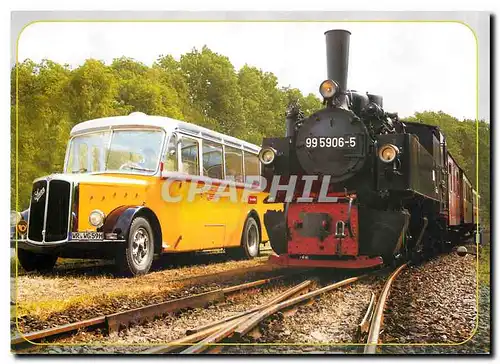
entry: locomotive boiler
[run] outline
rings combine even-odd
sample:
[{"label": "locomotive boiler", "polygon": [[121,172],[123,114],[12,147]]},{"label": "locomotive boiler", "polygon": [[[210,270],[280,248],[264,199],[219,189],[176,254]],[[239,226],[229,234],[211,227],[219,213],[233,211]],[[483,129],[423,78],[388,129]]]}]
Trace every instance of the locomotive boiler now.
[{"label": "locomotive boiler", "polygon": [[[267,211],[264,217],[272,248],[278,255],[271,258],[275,263],[284,265],[353,268],[371,267],[401,259],[409,259],[414,255],[449,247],[450,242],[475,232],[474,214],[464,210],[474,211],[472,197],[465,202],[466,188],[473,190],[464,172],[456,164],[447,150],[445,137],[438,127],[419,123],[409,123],[399,120],[398,115],[384,110],[382,96],[348,89],[347,84],[350,32],[343,30],[326,31],[327,79],[320,84],[320,93],[323,99],[323,108],[305,118],[298,104],[291,104],[286,111],[286,133],[285,137],[265,138],[259,157],[263,166],[262,173],[267,182],[268,203],[283,202],[283,211]],[[454,163],[460,173],[451,176],[450,163]],[[457,202],[451,211],[450,204],[454,198]],[[451,216],[459,216],[459,220],[452,220]]]}]

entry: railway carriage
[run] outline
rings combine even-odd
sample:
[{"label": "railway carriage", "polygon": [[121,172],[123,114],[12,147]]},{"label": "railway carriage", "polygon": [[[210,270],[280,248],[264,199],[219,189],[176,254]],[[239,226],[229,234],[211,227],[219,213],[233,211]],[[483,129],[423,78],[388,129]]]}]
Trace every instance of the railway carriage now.
[{"label": "railway carriage", "polygon": [[278,255],[271,258],[275,263],[291,266],[309,266],[347,268],[371,267],[450,248],[451,243],[475,233],[478,226],[478,196],[464,172],[449,153],[445,136],[438,127],[417,122],[406,122],[399,119],[398,114],[383,110],[383,96],[347,89],[347,78],[350,32],[343,30],[334,30],[325,32],[328,78],[319,85],[324,107],[305,118],[298,104],[289,105],[285,117],[286,137],[265,138],[260,156],[270,196],[268,202],[283,202],[283,212],[270,209],[264,217],[273,249]]},{"label": "railway carriage", "polygon": [[111,117],[87,121],[76,125],[72,130],[65,160],[64,172],[34,180],[29,209],[11,214],[11,246],[16,248],[20,263],[27,270],[48,270],[53,267],[58,257],[85,258],[114,258],[121,270],[135,275],[148,273],[154,255],[224,248],[230,256],[252,258],[258,255],[261,242],[268,241],[267,233],[261,224],[266,207],[263,203],[265,195],[260,189],[260,164],[258,158],[259,146],[192,124],[164,117],[151,116],[141,113],[133,113],[127,116]]}]

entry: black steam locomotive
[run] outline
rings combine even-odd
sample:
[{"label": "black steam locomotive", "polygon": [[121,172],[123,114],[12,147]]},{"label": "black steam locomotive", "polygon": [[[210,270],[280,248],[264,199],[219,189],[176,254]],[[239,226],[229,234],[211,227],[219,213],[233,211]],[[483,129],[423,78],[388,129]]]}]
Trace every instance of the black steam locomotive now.
[{"label": "black steam locomotive", "polygon": [[284,211],[268,211],[264,218],[272,248],[279,255],[272,257],[273,262],[284,265],[352,268],[371,267],[401,259],[410,259],[414,254],[448,248],[451,242],[474,233],[477,226],[477,196],[469,181],[447,150],[445,137],[437,127],[425,124],[402,122],[397,114],[384,111],[382,96],[347,89],[347,76],[350,33],[344,30],[326,31],[328,79],[320,84],[324,108],[305,118],[297,104],[289,105],[286,114],[286,137],[265,138],[259,157],[263,167],[263,176],[267,179],[268,203],[284,203]]}]

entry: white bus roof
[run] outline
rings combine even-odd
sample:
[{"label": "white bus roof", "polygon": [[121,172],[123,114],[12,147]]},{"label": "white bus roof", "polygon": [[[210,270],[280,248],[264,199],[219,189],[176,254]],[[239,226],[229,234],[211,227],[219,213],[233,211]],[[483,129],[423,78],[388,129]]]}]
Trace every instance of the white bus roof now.
[{"label": "white bus roof", "polygon": [[171,132],[177,130],[191,135],[208,139],[215,141],[221,142],[227,145],[241,148],[242,147],[257,152],[261,149],[259,146],[244,141],[191,123],[181,121],[167,117],[147,115],[141,112],[134,112],[126,116],[117,116],[95,119],[79,123],[72,128],[70,135],[72,137],[79,134],[105,129],[123,127],[150,127],[161,128],[167,132]]}]

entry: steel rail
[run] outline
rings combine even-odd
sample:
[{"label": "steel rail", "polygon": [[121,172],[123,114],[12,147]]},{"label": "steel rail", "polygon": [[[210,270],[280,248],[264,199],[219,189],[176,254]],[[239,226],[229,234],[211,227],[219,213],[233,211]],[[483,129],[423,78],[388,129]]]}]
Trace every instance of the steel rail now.
[{"label": "steel rail", "polygon": [[81,328],[89,328],[93,327],[98,328],[104,326],[106,321],[106,316],[101,316],[86,320],[85,320],[56,327],[15,336],[11,341],[11,346],[16,347],[20,346],[24,344],[28,345],[33,341],[56,336],[66,333],[72,332],[77,330]]},{"label": "steel rail", "polygon": [[289,298],[307,288],[312,282],[308,280],[306,280],[280,294],[266,303],[255,308],[248,310],[236,315],[211,323],[193,330],[188,330],[191,334],[168,344],[152,348],[145,351],[142,353],[149,354],[159,354],[181,349],[185,346],[193,345],[193,343],[209,338],[210,342],[217,342],[217,338],[212,338],[211,336],[215,334],[223,336],[225,335],[223,331],[230,327],[235,323],[240,321],[246,319],[258,311],[264,308]]},{"label": "steel rail", "polygon": [[366,312],[360,323],[358,325],[358,329],[357,331],[358,337],[360,340],[362,335],[368,332],[372,316],[375,303],[375,295],[372,291],[370,301],[367,308]]},{"label": "steel rail", "polygon": [[151,305],[141,307],[108,315],[100,316],[93,318],[42,330],[14,336],[11,340],[11,348],[13,349],[35,345],[42,339],[52,339],[56,337],[74,332],[80,329],[90,329],[94,330],[100,328],[106,329],[108,333],[115,332],[132,323],[137,324],[163,315],[167,313],[176,312],[182,309],[191,308],[203,307],[210,303],[223,301],[229,294],[264,285],[271,282],[297,273],[297,271],[290,274],[286,274],[219,289],[199,294]]},{"label": "steel rail", "polygon": [[215,322],[213,322],[197,328],[187,330],[185,334],[190,335],[195,333],[218,325],[238,318],[256,312],[265,308],[271,305],[276,304],[283,301],[284,299],[289,298],[301,292],[302,290],[307,288],[311,284],[303,284],[309,281],[305,281],[298,285],[293,287],[269,301],[252,309],[246,311],[220,320]]},{"label": "steel rail", "polygon": [[[181,354],[194,354],[201,353],[208,349],[213,345],[228,337],[237,340],[249,332],[265,319],[275,313],[282,310],[293,306],[304,301],[308,301],[317,296],[343,286],[353,283],[367,275],[357,277],[352,277],[319,289],[295,297],[280,301],[278,297],[263,305],[240,314],[232,316],[230,321],[218,321],[200,328],[203,331],[198,331],[187,337],[180,340],[184,344],[198,340],[200,341],[181,352]],[[174,345],[179,345],[179,340],[164,347],[149,349],[143,353],[153,354],[166,353],[174,350]],[[293,288],[297,292],[291,292],[292,297],[305,288],[299,285]]]},{"label": "steel rail", "polygon": [[283,309],[287,308],[303,301],[308,300],[317,296],[335,289],[355,282],[364,276],[359,277],[352,277],[305,294],[288,300],[271,306],[265,309],[260,311],[243,322],[235,328],[233,335],[236,339],[239,339],[266,318],[275,313]]},{"label": "steel rail", "polygon": [[371,321],[366,345],[364,349],[364,354],[375,354],[379,339],[380,331],[382,324],[385,306],[388,298],[391,286],[393,282],[400,272],[407,267],[407,262],[399,267],[390,275],[385,284],[376,305],[374,313]]},{"label": "steel rail", "polygon": [[308,280],[288,290],[271,301],[259,310],[254,312],[249,313],[246,315],[229,322],[216,332],[192,346],[181,352],[181,354],[193,354],[200,353],[207,349],[208,345],[220,342],[227,337],[233,334],[238,326],[258,315],[261,311],[280,304],[283,301],[308,287],[312,282]]}]

